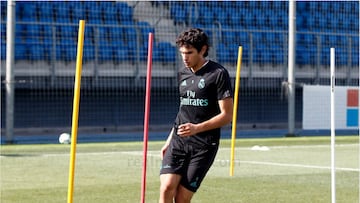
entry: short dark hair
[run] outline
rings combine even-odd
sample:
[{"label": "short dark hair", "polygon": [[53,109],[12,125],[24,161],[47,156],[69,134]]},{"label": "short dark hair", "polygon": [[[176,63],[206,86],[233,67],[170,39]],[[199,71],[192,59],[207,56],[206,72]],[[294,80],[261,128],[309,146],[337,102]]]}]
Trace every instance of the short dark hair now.
[{"label": "short dark hair", "polygon": [[204,54],[204,57],[208,56],[209,44],[208,36],[206,35],[204,31],[198,28],[190,28],[190,29],[183,31],[178,37],[176,41],[176,45],[179,47],[184,46],[191,46],[195,48],[199,53],[204,45],[207,47],[207,48]]}]

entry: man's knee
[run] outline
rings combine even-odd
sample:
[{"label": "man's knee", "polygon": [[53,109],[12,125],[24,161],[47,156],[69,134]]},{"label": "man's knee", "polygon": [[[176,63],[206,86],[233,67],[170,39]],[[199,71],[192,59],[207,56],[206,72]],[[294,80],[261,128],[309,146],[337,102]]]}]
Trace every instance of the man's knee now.
[{"label": "man's knee", "polygon": [[176,191],[178,187],[180,179],[180,176],[171,174],[160,175],[160,183],[161,181],[160,188],[160,193],[165,195],[168,196],[170,196],[169,195],[174,197],[176,193]]},{"label": "man's knee", "polygon": [[178,188],[177,188],[175,200],[176,200],[176,203],[190,203],[191,199],[192,199],[194,192],[191,191],[180,185],[179,186]]},{"label": "man's knee", "polygon": [[177,188],[176,185],[171,184],[167,183],[161,183],[160,188],[160,192],[164,194],[175,194]]}]

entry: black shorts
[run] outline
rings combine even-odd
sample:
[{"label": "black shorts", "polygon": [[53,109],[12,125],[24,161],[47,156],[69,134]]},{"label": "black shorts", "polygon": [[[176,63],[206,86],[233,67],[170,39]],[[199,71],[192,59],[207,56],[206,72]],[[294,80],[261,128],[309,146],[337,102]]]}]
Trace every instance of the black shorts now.
[{"label": "black shorts", "polygon": [[169,147],[166,152],[162,161],[162,165],[160,170],[160,174],[177,174],[181,175],[181,179],[180,184],[192,192],[196,192],[210,167],[213,163],[217,153],[218,148],[218,144],[214,145],[209,145],[197,146],[191,143],[188,143],[181,138],[176,138],[171,140]]}]

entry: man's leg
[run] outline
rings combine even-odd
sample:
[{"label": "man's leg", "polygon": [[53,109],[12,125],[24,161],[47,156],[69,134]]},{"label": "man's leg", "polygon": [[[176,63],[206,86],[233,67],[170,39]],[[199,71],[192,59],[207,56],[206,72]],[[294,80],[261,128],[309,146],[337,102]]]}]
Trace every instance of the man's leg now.
[{"label": "man's leg", "polygon": [[195,193],[187,189],[181,185],[179,185],[177,189],[175,200],[176,203],[190,203],[193,195]]},{"label": "man's leg", "polygon": [[159,203],[173,203],[174,198],[177,192],[178,187],[180,182],[181,176],[177,174],[161,174],[160,177],[160,194]]}]

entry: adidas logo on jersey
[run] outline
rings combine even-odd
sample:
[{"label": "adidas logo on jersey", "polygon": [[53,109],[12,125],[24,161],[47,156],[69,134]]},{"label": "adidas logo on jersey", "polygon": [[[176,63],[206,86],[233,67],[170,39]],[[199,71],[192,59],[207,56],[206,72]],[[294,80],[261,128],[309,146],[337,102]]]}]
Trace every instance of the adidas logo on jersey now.
[{"label": "adidas logo on jersey", "polygon": [[186,80],[184,80],[181,84],[181,86],[187,86]]}]

